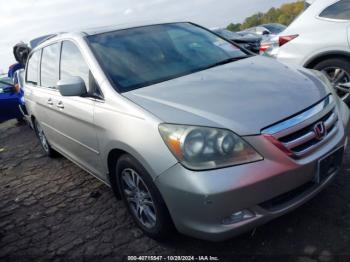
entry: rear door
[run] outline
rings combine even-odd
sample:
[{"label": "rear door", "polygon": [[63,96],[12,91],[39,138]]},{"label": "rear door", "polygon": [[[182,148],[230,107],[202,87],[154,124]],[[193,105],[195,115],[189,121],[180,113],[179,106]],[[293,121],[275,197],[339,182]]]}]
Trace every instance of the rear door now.
[{"label": "rear door", "polygon": [[[54,138],[52,130],[50,125],[50,121],[49,112],[52,111],[53,104],[52,101],[52,96],[56,91],[52,88],[43,87],[40,82],[40,67],[42,50],[40,49],[30,54],[30,56],[26,68],[25,84],[24,95],[26,103],[26,107],[30,116],[35,117],[36,119],[41,125],[48,139],[51,140]],[[58,69],[57,65],[52,65],[57,69]]]},{"label": "rear door", "polygon": [[[30,98],[35,104],[35,112],[33,112],[36,118],[40,123],[49,142],[55,146],[58,142],[55,128],[56,110],[54,99],[57,95],[58,92],[56,87],[59,76],[59,59],[61,43],[55,43],[47,46],[42,49],[40,55],[38,72],[39,70],[39,75],[37,81],[32,81],[33,88],[28,89],[26,85],[25,93],[29,93]],[[28,68],[27,77],[30,77],[30,68]],[[25,98],[27,104],[27,95]]]}]

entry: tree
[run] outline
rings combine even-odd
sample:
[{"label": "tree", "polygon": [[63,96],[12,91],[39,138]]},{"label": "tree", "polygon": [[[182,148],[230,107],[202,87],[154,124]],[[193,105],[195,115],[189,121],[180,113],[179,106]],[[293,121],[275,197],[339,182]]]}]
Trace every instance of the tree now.
[{"label": "tree", "polygon": [[285,25],[289,25],[304,9],[304,1],[298,1],[294,3],[284,4],[279,8],[272,8],[265,13],[260,12],[246,18],[242,24],[238,23],[234,24],[235,23],[230,23],[227,27],[228,30],[234,31],[238,31],[246,29],[252,27],[267,23],[280,23]]},{"label": "tree", "polygon": [[228,30],[233,31],[240,31],[241,29],[240,30],[241,26],[241,23],[237,23],[237,24],[230,23],[227,27]]}]

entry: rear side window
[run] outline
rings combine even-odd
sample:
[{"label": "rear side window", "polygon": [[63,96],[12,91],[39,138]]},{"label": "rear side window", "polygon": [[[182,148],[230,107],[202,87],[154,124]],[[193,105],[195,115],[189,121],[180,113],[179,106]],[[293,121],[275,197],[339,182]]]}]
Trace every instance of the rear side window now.
[{"label": "rear side window", "polygon": [[60,79],[64,79],[73,76],[80,76],[84,81],[87,88],[89,88],[89,68],[85,62],[79,50],[74,43],[73,43],[69,41],[64,41],[62,46],[61,61],[60,75]]},{"label": "rear side window", "polygon": [[26,82],[34,84],[38,84],[38,68],[40,56],[41,51],[36,51],[30,56],[27,67]]},{"label": "rear side window", "polygon": [[44,47],[42,52],[41,67],[41,86],[49,88],[56,88],[58,80],[59,80],[59,61],[60,47],[60,43],[59,43]]},{"label": "rear side window", "polygon": [[323,11],[321,13],[319,16],[325,18],[335,19],[344,20],[350,20],[350,1],[348,0],[341,0],[330,6]]},{"label": "rear side window", "polygon": [[310,3],[306,2],[304,4],[304,10],[308,9],[311,5]]}]

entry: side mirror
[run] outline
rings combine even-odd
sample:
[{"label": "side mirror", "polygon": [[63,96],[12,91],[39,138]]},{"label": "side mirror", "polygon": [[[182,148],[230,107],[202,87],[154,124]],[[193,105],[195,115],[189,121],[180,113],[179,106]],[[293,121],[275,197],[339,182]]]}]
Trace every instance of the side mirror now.
[{"label": "side mirror", "polygon": [[84,80],[80,77],[76,76],[72,77],[60,80],[57,82],[57,86],[59,91],[62,96],[81,96],[86,94],[88,92],[87,91]]},{"label": "side mirror", "polygon": [[262,33],[262,35],[269,35],[271,33],[267,30],[264,30]]}]

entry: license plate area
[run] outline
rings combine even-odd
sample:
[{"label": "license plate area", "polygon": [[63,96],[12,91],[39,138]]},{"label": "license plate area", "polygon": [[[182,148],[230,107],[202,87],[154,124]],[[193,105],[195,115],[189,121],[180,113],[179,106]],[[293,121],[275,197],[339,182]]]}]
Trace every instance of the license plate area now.
[{"label": "license plate area", "polygon": [[334,151],[329,154],[323,158],[319,160],[318,165],[318,171],[316,176],[315,179],[317,183],[321,183],[327,179],[329,177],[340,169],[343,161],[344,152],[344,148],[342,147]]}]

